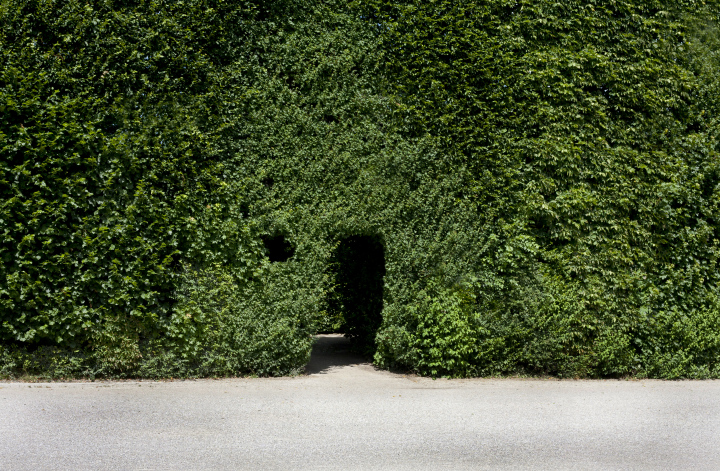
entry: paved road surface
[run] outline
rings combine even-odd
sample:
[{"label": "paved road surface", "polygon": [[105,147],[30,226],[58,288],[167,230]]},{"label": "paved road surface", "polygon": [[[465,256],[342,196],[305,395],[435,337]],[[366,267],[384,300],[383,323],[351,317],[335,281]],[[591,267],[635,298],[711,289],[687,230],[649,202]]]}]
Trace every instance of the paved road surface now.
[{"label": "paved road surface", "polygon": [[345,352],[344,338],[322,337],[305,376],[294,378],[212,380],[173,382],[113,382],[36,384],[0,383],[0,470],[118,470],[355,469],[423,470],[428,469],[665,469],[720,470],[720,382],[485,380],[432,380],[377,371]]}]

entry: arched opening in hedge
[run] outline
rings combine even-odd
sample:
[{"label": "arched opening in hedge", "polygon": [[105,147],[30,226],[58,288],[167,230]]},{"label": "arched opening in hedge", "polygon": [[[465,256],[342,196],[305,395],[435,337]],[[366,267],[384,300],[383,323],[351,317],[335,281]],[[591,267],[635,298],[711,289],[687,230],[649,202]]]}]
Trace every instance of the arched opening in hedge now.
[{"label": "arched opening in hedge", "polygon": [[334,253],[330,265],[331,277],[335,286],[328,298],[328,314],[339,320],[340,331],[350,338],[356,348],[368,354],[375,349],[375,335],[382,321],[383,298],[385,267],[385,249],[381,239],[373,236],[350,236],[341,240]]}]

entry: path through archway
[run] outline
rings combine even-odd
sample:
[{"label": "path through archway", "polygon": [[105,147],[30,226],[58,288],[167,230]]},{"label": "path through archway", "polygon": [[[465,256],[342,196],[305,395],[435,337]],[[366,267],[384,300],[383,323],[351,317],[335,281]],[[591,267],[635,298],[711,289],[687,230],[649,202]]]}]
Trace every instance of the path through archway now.
[{"label": "path through archway", "polygon": [[355,350],[368,354],[375,351],[375,335],[382,321],[383,298],[385,267],[385,249],[379,238],[370,236],[350,236],[340,241],[330,265],[335,287],[328,300],[328,310],[331,316],[341,317],[342,321],[340,331],[350,338]]}]

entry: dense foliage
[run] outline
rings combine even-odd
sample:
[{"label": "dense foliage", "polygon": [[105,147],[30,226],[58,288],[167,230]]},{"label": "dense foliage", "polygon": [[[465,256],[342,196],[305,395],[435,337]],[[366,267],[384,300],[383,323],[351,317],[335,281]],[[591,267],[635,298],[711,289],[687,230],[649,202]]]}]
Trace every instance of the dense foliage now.
[{"label": "dense foliage", "polygon": [[0,374],[40,373],[52,376],[188,376],[242,374],[290,374],[300,370],[308,359],[314,331],[341,328],[374,353],[378,366],[401,366],[428,375],[552,374],[566,376],[720,377],[719,220],[720,41],[716,26],[720,6],[714,2],[387,1],[321,2],[313,0],[259,1],[4,0],[0,14]]},{"label": "dense foliage", "polygon": [[[313,322],[297,282],[266,261],[261,240],[265,228],[248,220],[249,198],[263,198],[264,185],[245,182],[241,173],[232,184],[227,181],[228,144],[231,113],[245,120],[253,105],[253,83],[261,80],[264,42],[283,33],[270,19],[273,13],[248,2],[73,2],[19,1],[3,3],[1,48],[2,158],[0,165],[2,188],[0,267],[0,339],[11,348],[6,353],[22,365],[26,347],[73,359],[82,374],[189,374],[266,373],[283,374],[297,370],[308,359]],[[222,306],[207,304],[209,294],[200,289],[209,275],[228,282],[232,288]],[[207,333],[217,321],[226,340],[221,342]],[[223,313],[243,311],[243,315],[226,321]],[[210,359],[214,367],[197,370]],[[163,357],[173,366],[158,366]],[[227,93],[235,93],[229,109]],[[239,327],[242,318],[253,321]]]},{"label": "dense foliage", "polygon": [[400,102],[397,112],[404,114],[404,136],[434,135],[444,153],[455,158],[467,181],[457,189],[458,202],[477,215],[475,253],[454,255],[455,267],[438,283],[430,284],[386,315],[378,361],[400,361],[431,374],[486,374],[528,370],[570,375],[716,376],[720,373],[718,359],[718,189],[717,64],[716,7],[701,10],[700,2],[458,2],[377,2],[373,14],[386,28],[386,44]]}]

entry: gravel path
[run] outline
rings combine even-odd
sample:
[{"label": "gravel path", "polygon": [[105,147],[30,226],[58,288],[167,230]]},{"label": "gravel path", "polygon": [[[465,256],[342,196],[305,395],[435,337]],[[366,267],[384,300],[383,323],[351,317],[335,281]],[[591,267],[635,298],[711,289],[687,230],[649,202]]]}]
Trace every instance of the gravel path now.
[{"label": "gravel path", "polygon": [[720,382],[496,380],[433,380],[378,371],[347,352],[345,340],[336,336],[321,336],[306,376],[291,378],[212,380],[167,382],[0,383],[0,470],[205,469],[396,469],[400,470],[449,469],[720,469]]}]

